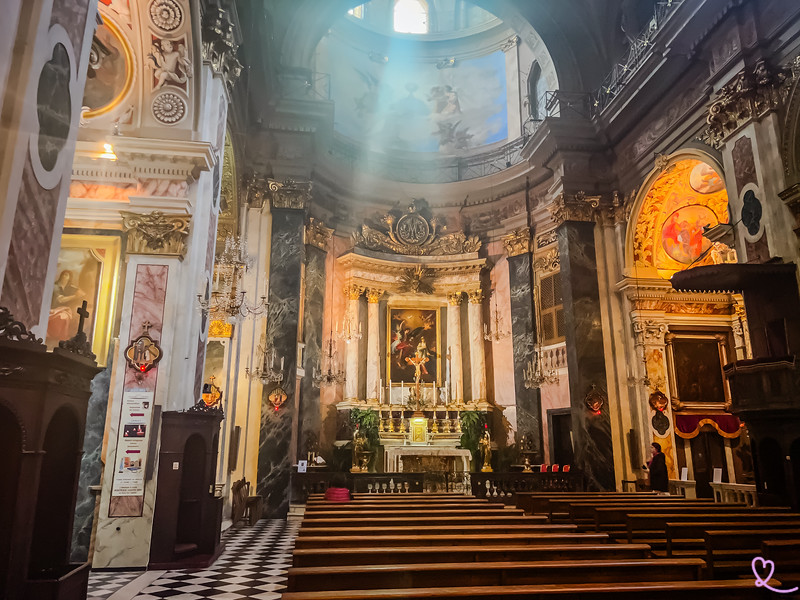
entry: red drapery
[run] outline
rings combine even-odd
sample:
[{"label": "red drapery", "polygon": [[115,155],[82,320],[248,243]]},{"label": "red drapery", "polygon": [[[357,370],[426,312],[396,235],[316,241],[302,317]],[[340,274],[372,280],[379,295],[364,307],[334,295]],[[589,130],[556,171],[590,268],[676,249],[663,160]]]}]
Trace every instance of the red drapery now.
[{"label": "red drapery", "polygon": [[731,438],[735,438],[739,436],[741,431],[741,423],[737,417],[730,415],[674,415],[675,421],[675,431],[678,436],[685,439],[690,439],[695,437],[699,434],[702,427],[707,424],[712,426],[722,437]]}]

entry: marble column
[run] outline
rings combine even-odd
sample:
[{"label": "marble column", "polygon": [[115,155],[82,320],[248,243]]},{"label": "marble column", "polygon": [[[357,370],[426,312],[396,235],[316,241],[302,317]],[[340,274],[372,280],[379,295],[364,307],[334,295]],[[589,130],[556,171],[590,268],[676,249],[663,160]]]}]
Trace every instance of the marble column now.
[{"label": "marble column", "polygon": [[526,389],[524,382],[524,373],[527,366],[534,356],[536,334],[535,325],[536,321],[532,290],[532,262],[530,229],[526,227],[502,238],[508,255],[512,343],[514,363],[514,383],[516,403],[517,429],[520,440],[523,435],[531,442],[532,462],[543,463],[543,434],[540,389]]},{"label": "marble column", "polygon": [[368,401],[378,401],[380,397],[380,378],[379,374],[380,356],[380,327],[379,300],[384,291],[377,289],[367,289],[366,294],[368,302],[367,350],[366,383],[366,397]]},{"label": "marble column", "polygon": [[468,292],[469,305],[468,310],[468,318],[469,330],[472,402],[486,402],[486,376],[482,310],[483,294],[481,290]]},{"label": "marble column", "polygon": [[347,312],[344,327],[342,334],[345,338],[345,401],[357,401],[358,397],[359,369],[359,342],[360,330],[358,317],[359,313],[359,300],[364,288],[354,285],[350,285],[345,287],[345,293],[347,297]]},{"label": "marble column", "polygon": [[572,421],[572,431],[576,466],[582,470],[588,490],[614,490],[615,481],[610,413],[608,402],[602,327],[594,234],[594,215],[600,199],[579,194],[574,197],[561,196],[554,202],[553,217],[557,225],[557,235],[560,258]]},{"label": "marble column", "polygon": [[323,367],[322,350],[324,299],[325,295],[327,246],[333,231],[311,217],[306,230],[306,253],[303,316],[303,338],[304,342],[303,363],[304,375],[300,384],[299,413],[299,429],[297,455],[301,459],[306,457],[308,452],[319,451],[318,443],[322,420],[320,404],[320,389],[314,382],[314,378]]},{"label": "marble column", "polygon": [[[305,260],[304,232],[306,203],[310,194],[310,183],[281,182],[269,181],[272,221],[272,228],[268,301],[270,305],[267,327],[267,339],[273,346],[277,358],[275,368],[283,361],[283,383],[266,386],[262,393],[256,493],[265,498],[264,516],[270,518],[285,518],[289,509],[290,475],[293,458],[292,438],[296,435],[298,417],[296,391],[296,380],[301,287],[301,276]],[[287,398],[277,410],[269,400],[269,395],[280,386]]]},{"label": "marble column", "polygon": [[449,355],[450,375],[450,398],[456,402],[464,401],[463,392],[463,365],[462,348],[461,325],[461,312],[462,292],[448,295],[447,320],[447,351]]}]

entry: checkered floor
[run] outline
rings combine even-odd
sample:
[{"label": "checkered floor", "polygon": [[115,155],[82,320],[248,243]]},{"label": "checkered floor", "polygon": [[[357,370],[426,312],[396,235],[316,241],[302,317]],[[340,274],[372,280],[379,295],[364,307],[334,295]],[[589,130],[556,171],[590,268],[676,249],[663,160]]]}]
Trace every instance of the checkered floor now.
[{"label": "checkered floor", "polygon": [[89,584],[87,596],[87,600],[106,600],[109,596],[141,575],[144,571],[107,572],[91,572],[89,578]]},{"label": "checkered floor", "polygon": [[[133,600],[157,600],[167,598],[175,600],[201,600],[205,599],[226,600],[252,599],[261,600],[279,600],[286,583],[286,572],[291,563],[294,541],[300,521],[262,520],[253,527],[245,527],[229,530],[224,539],[226,547],[221,557],[208,569],[200,571],[168,571],[135,596]],[[92,595],[94,578],[91,578],[89,599],[104,598]]]}]

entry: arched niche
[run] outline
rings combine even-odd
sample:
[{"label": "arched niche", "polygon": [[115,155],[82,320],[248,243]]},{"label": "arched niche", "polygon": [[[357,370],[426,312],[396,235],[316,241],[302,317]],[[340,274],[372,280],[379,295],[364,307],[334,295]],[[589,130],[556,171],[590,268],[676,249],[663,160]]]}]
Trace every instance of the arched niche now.
[{"label": "arched niche", "polygon": [[70,547],[74,505],[81,453],[81,426],[72,407],[63,406],[54,413],[47,426],[42,448],[43,454],[33,528],[29,571],[31,578],[57,578],[64,573],[53,573],[52,569],[62,568],[68,561]]},{"label": "arched niche", "polygon": [[0,402],[0,479],[3,483],[0,493],[0,589],[6,589],[6,576],[12,548],[12,532],[19,482],[19,478],[23,447],[23,431],[22,426],[14,413]]},{"label": "arched niche", "polygon": [[714,244],[702,236],[703,226],[729,223],[728,197],[722,168],[718,160],[699,150],[685,149],[669,157],[652,171],[645,180],[634,202],[626,234],[625,275],[639,279],[668,279],[676,272],[694,266],[724,262],[735,262],[735,253],[723,244]]}]

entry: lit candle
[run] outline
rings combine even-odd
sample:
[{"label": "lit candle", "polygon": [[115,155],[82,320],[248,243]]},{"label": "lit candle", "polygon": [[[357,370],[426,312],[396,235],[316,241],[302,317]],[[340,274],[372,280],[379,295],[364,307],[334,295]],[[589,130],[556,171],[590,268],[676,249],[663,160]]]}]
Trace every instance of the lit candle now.
[{"label": "lit candle", "polygon": [[285,357],[281,357],[280,366],[280,370],[282,371],[284,367],[284,361]]}]

